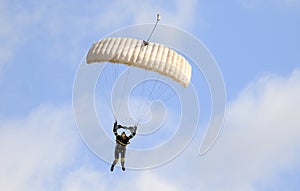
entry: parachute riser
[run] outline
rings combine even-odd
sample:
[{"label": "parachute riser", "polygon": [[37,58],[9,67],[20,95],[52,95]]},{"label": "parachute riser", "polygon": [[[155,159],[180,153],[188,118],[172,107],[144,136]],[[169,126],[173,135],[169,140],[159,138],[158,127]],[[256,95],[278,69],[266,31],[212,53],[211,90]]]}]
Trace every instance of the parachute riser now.
[{"label": "parachute riser", "polygon": [[149,44],[149,40],[150,40],[156,28],[158,23],[160,20],[160,14],[157,14],[157,19],[153,29],[152,30],[152,31],[147,40],[148,41],[143,41],[145,47],[146,46]]}]

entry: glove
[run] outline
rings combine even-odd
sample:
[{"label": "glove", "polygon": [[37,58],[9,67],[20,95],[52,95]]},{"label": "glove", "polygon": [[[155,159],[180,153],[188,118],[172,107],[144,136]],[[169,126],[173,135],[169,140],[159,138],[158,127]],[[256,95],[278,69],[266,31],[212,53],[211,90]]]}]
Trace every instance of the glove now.
[{"label": "glove", "polygon": [[115,121],[113,129],[113,132],[116,132],[118,127],[117,122],[118,121]]},{"label": "glove", "polygon": [[135,136],[136,134],[137,126],[135,126],[133,127],[133,131],[132,135]]}]

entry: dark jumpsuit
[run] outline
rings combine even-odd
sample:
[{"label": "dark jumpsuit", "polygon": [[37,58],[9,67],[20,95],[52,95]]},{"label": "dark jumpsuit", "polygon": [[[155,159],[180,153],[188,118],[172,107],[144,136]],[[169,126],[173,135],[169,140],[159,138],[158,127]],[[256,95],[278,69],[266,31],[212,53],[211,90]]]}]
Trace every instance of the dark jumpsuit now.
[{"label": "dark jumpsuit", "polygon": [[128,141],[136,135],[135,129],[130,136],[127,136],[124,132],[124,137],[123,137],[117,133],[117,129],[121,128],[128,129],[127,127],[119,125],[118,126],[116,121],[114,124],[114,126],[113,131],[116,137],[116,143],[114,155],[115,155],[115,160],[114,160],[112,165],[111,170],[112,171],[114,167],[117,163],[119,158],[119,155],[121,155],[121,161],[122,169],[125,170],[125,165],[124,167],[125,161],[126,147],[130,142]]}]

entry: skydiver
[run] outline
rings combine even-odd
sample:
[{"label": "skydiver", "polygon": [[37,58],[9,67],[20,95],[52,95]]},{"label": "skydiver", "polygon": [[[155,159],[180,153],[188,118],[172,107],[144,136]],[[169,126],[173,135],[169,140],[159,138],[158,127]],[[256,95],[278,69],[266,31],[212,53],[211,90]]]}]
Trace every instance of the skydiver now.
[{"label": "skydiver", "polygon": [[[120,125],[117,124],[117,122],[116,120],[113,127],[113,131],[116,137],[116,141],[115,152],[114,151],[115,158],[111,166],[111,169],[109,170],[113,171],[114,169],[114,167],[117,163],[119,159],[119,155],[121,154],[121,162],[122,170],[125,171],[125,165],[124,167],[125,162],[125,158],[126,148],[127,145],[131,143],[128,141],[136,135],[136,132],[137,126],[132,127],[128,127]],[[128,137],[124,131],[123,131],[121,135],[118,134],[117,129],[119,129],[120,128],[126,129],[130,130],[131,133]]]}]

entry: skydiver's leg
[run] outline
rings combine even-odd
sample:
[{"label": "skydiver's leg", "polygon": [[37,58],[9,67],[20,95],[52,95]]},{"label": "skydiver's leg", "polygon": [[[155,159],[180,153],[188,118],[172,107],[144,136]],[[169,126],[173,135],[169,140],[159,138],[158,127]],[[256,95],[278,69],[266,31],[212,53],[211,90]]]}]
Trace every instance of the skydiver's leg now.
[{"label": "skydiver's leg", "polygon": [[122,170],[125,171],[125,165],[124,167],[125,162],[125,158],[121,158],[121,160]]},{"label": "skydiver's leg", "polygon": [[114,166],[118,163],[119,155],[120,150],[118,145],[116,145],[115,148],[115,154],[114,152],[115,158],[111,166],[111,171],[115,170],[114,169]]},{"label": "skydiver's leg", "polygon": [[121,162],[122,170],[125,171],[125,161],[126,147],[122,146],[121,150],[122,148],[121,153]]}]

